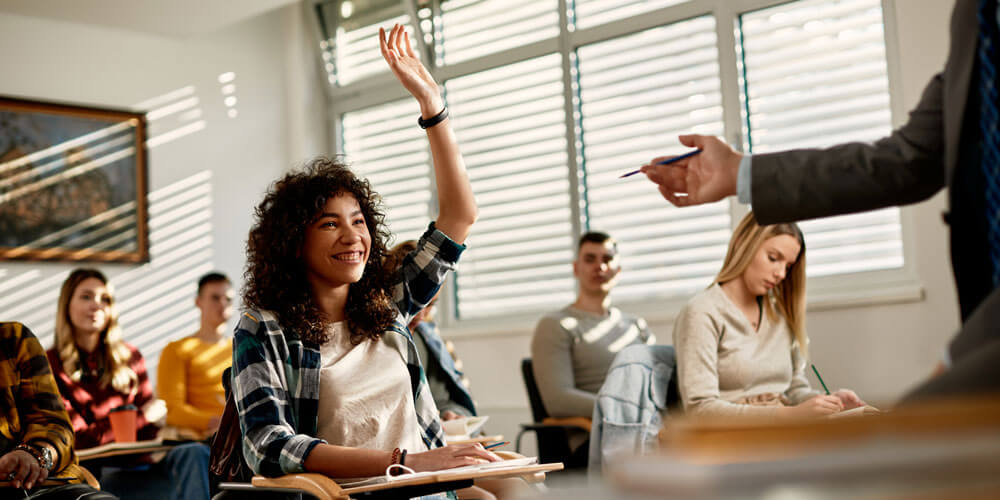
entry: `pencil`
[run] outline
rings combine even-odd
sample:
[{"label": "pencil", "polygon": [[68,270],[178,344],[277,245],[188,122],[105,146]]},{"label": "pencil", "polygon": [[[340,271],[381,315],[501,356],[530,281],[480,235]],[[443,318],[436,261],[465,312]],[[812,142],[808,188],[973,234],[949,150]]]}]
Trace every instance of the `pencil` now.
[{"label": "pencil", "polygon": [[811,364],[813,370],[817,378],[818,379],[827,395],[830,395],[830,392],[827,387],[825,383],[819,373],[815,365]]},{"label": "pencil", "polygon": [[489,449],[505,445],[511,443],[508,441],[503,441],[499,442],[493,443],[484,446],[484,449]]},{"label": "pencil", "polygon": [[[674,157],[663,160],[657,163],[657,165],[666,165],[695,155],[701,152],[703,150],[698,149],[693,151]],[[638,169],[622,175],[618,178],[625,178],[639,173],[642,169]]]}]

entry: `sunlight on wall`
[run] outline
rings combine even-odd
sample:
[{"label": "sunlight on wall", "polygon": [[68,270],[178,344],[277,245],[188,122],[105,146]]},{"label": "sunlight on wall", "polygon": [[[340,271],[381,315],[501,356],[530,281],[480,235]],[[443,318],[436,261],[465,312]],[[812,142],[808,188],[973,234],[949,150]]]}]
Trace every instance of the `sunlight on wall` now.
[{"label": "sunlight on wall", "polygon": [[[154,388],[159,354],[167,342],[193,333],[198,327],[198,313],[193,304],[197,279],[203,274],[213,269],[212,230],[212,173],[206,169],[148,193],[150,262],[139,266],[96,263],[21,265],[0,269],[0,320],[22,321],[32,329],[46,348],[54,344],[53,334],[59,287],[74,267],[96,267],[105,272],[114,287],[126,341],[136,346],[143,353]],[[147,111],[148,134],[147,147],[152,149],[206,129],[195,86],[186,86],[136,104],[132,108]],[[119,226],[135,224],[135,204],[131,203],[95,216],[61,232],[73,235],[88,227],[87,240],[77,243],[96,248],[115,247],[121,236]],[[88,142],[113,136],[115,131],[103,131],[93,137],[81,137],[69,142]],[[60,234],[50,234],[33,243],[44,245],[67,237]],[[154,160],[149,171],[161,168]],[[63,144],[54,147],[65,148],[73,145]]]},{"label": "sunlight on wall", "polygon": [[[114,287],[126,341],[138,347],[146,359],[150,377],[154,382],[159,354],[167,342],[193,333],[198,327],[198,312],[193,303],[198,277],[213,269],[211,172],[206,170],[149,193],[150,262],[134,268],[86,263],[74,267],[99,267],[106,273]],[[52,274],[40,268],[19,271],[14,269],[0,270],[0,309],[3,313],[3,320],[16,320],[28,325],[46,348],[53,346],[53,334],[59,287],[72,269],[68,267]]]}]

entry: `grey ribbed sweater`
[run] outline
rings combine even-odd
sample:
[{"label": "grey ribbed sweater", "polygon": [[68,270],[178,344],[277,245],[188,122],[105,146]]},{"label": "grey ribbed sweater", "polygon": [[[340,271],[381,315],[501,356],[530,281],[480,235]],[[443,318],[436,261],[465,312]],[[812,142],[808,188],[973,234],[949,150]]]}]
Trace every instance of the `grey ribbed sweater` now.
[{"label": "grey ribbed sweater", "polygon": [[649,330],[645,320],[628,315],[615,308],[610,308],[607,316],[598,315],[567,306],[561,310],[548,314],[539,321],[532,340],[531,349],[535,377],[545,408],[552,417],[592,416],[596,395],[603,383],[615,355],[626,346],[637,343],[655,344],[655,337]]}]

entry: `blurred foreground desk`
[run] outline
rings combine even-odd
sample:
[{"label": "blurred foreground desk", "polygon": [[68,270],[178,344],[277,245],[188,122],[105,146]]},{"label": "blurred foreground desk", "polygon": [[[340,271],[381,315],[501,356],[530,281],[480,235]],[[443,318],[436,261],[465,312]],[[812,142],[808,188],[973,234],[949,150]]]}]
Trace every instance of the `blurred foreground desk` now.
[{"label": "blurred foreground desk", "polygon": [[602,483],[572,492],[576,485],[563,492],[552,492],[549,498],[698,498],[830,499],[856,498],[877,499],[1000,498],[1000,398],[945,401],[900,409],[880,415],[854,418],[794,421],[726,420],[679,418],[669,420],[661,433],[661,453],[652,456],[623,458],[610,464]]}]

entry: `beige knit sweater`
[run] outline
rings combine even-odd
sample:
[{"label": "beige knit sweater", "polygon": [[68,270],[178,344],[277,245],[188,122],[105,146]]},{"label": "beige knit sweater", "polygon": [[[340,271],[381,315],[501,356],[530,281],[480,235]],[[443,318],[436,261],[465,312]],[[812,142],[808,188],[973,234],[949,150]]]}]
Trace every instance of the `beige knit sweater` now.
[{"label": "beige knit sweater", "polygon": [[773,321],[764,312],[759,330],[755,331],[745,316],[728,297],[720,286],[716,284],[692,298],[680,312],[675,322],[673,336],[678,362],[679,387],[685,410],[691,414],[732,416],[743,415],[774,415],[776,408],[734,403],[746,397],[767,393],[783,394],[793,406],[819,393],[811,389],[805,375],[806,360],[802,357],[787,322],[779,314]]}]

